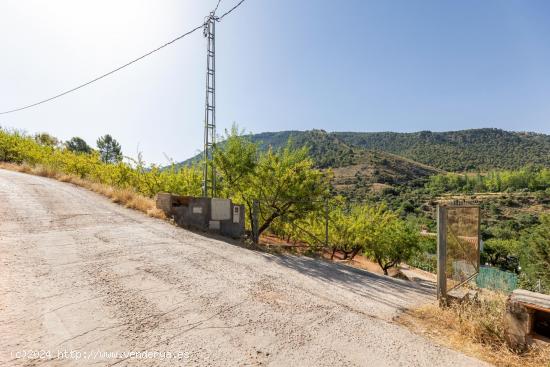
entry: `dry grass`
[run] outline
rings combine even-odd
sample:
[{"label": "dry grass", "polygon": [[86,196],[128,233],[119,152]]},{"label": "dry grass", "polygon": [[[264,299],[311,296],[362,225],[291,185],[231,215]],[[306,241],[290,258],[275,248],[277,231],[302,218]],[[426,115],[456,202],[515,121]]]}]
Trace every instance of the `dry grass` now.
[{"label": "dry grass", "polygon": [[55,179],[59,181],[73,184],[87,189],[109,198],[114,202],[129,208],[140,211],[152,217],[162,219],[166,219],[164,212],[156,208],[155,201],[151,198],[141,195],[130,189],[124,189],[116,188],[103,184],[80,178],[76,176],[64,174],[43,166],[37,166],[33,167],[26,164],[18,165],[10,163],[0,162],[0,168]]},{"label": "dry grass", "polygon": [[518,354],[507,347],[504,335],[504,328],[503,319],[505,308],[506,296],[491,292],[484,292],[478,300],[455,304],[443,309],[434,304],[425,305],[419,308],[408,312],[397,318],[398,322],[406,326],[415,332],[429,337],[446,346],[498,366],[520,367],[535,367],[550,366],[550,346],[534,346],[524,353]]}]

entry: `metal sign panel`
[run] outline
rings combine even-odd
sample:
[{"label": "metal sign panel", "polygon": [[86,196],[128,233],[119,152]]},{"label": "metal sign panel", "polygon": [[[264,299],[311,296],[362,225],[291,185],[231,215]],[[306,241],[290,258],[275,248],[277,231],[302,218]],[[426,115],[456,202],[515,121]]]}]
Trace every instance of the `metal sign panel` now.
[{"label": "metal sign panel", "polygon": [[236,205],[233,208],[233,223],[239,223],[240,221],[240,206]]}]

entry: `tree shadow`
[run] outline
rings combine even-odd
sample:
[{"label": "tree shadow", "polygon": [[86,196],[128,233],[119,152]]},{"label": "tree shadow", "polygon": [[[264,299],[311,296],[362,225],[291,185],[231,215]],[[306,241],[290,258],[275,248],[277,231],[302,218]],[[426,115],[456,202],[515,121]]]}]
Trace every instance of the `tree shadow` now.
[{"label": "tree shadow", "polygon": [[357,295],[383,304],[399,310],[404,310],[415,304],[424,301],[429,301],[435,299],[435,284],[427,280],[409,281],[376,274],[347,265],[330,262],[321,258],[316,258],[301,256],[261,253],[266,260],[291,269],[328,285],[352,292]]},{"label": "tree shadow", "polygon": [[283,253],[275,253],[262,246],[246,244],[241,240],[224,237],[218,234],[185,228],[192,232],[202,236],[254,252],[268,261],[293,270],[301,274],[311,277],[328,286],[351,292],[360,297],[377,302],[397,310],[403,311],[417,304],[435,299],[436,293],[435,283],[425,280],[418,279],[413,281],[393,278],[388,276],[380,275],[347,265],[333,262],[322,258],[303,255],[295,255]]}]

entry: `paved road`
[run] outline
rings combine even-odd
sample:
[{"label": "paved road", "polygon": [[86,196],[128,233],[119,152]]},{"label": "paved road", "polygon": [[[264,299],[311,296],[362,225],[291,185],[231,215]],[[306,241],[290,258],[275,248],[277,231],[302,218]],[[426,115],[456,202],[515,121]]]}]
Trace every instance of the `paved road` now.
[{"label": "paved road", "polygon": [[[0,170],[0,366],[76,366],[87,365],[176,366],[289,365],[328,366],[475,366],[482,363],[442,347],[391,322],[392,317],[401,309],[432,298],[432,289],[309,258],[265,254],[190,232],[117,205],[89,191],[49,179]],[[40,352],[40,358],[29,359],[29,352]]]}]

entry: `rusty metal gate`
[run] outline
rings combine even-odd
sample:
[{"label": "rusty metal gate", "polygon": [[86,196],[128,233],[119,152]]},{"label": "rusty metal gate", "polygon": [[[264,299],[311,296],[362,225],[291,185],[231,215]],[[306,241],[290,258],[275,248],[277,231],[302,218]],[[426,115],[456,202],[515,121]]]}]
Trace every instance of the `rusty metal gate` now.
[{"label": "rusty metal gate", "polygon": [[437,293],[438,299],[446,299],[447,293],[469,281],[478,274],[480,267],[480,205],[462,204],[439,204],[437,210],[437,223],[438,227],[437,248]]}]

